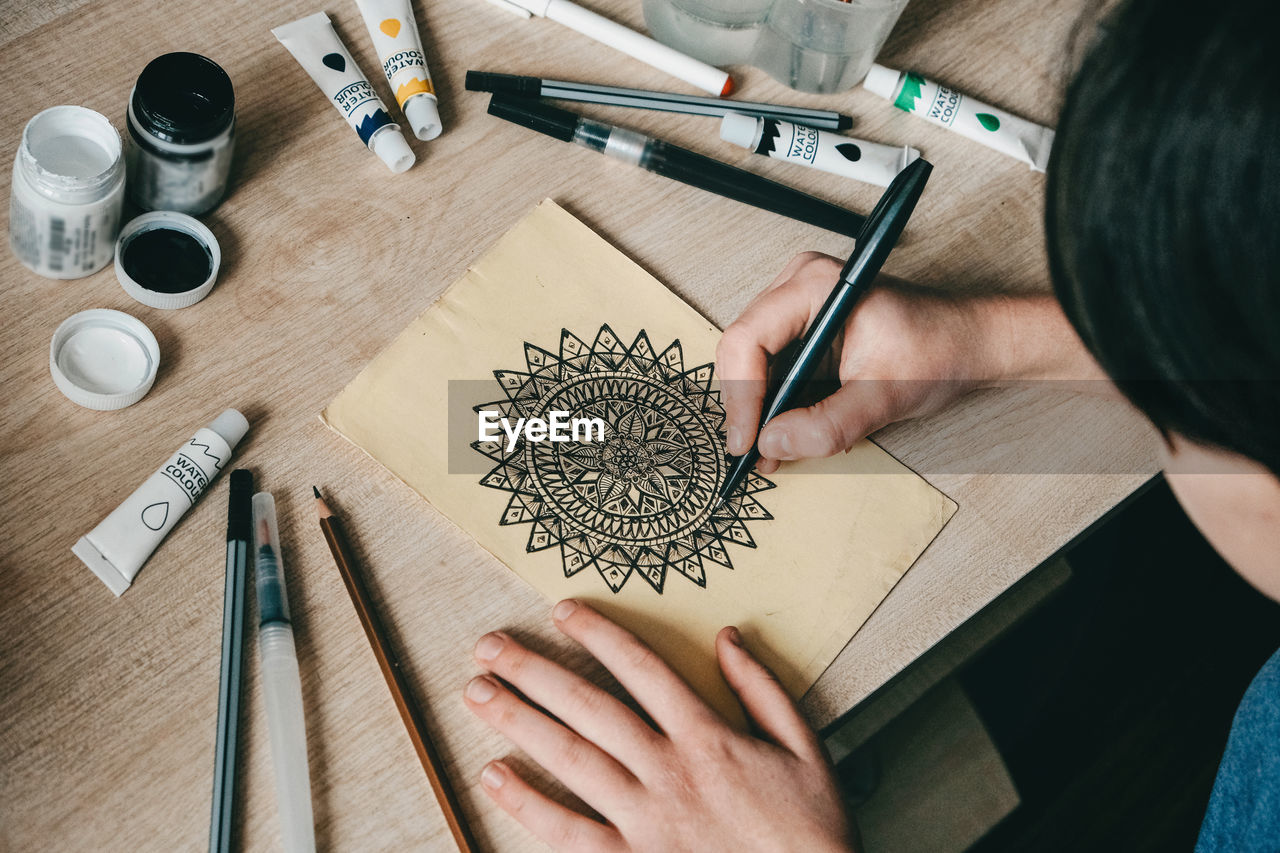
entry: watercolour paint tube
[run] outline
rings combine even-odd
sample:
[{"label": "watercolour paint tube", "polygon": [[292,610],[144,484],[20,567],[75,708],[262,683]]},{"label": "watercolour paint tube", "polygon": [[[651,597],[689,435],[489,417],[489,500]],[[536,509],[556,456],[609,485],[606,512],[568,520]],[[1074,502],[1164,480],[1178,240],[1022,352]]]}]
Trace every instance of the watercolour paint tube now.
[{"label": "watercolour paint tube", "polygon": [[272,33],[292,54],[343,116],[365,145],[372,151],[395,173],[405,172],[415,163],[415,157],[397,124],[392,121],[383,104],[337,34],[326,14],[320,12],[274,29]]},{"label": "watercolour paint tube", "polygon": [[208,427],[202,428],[97,526],[76,542],[72,550],[118,597],[128,588],[139,570],[155,549],[229,461],[236,446],[249,429],[248,420],[236,409],[226,409]]},{"label": "watercolour paint tube", "polygon": [[723,116],[720,134],[722,139],[768,157],[813,168],[886,188],[896,175],[910,163],[920,157],[920,151],[907,146],[893,146],[860,140],[839,134],[775,119],[732,113]]},{"label": "watercolour paint tube", "polygon": [[418,139],[425,141],[438,137],[442,131],[437,99],[426,61],[410,0],[356,0],[369,32],[390,87],[411,128]]},{"label": "watercolour paint tube", "polygon": [[1033,171],[1045,171],[1054,137],[1054,131],[978,101],[923,77],[915,72],[900,72],[874,63],[862,83],[866,89],[892,102],[897,107],[937,125],[948,128],[964,136],[1028,164]]}]

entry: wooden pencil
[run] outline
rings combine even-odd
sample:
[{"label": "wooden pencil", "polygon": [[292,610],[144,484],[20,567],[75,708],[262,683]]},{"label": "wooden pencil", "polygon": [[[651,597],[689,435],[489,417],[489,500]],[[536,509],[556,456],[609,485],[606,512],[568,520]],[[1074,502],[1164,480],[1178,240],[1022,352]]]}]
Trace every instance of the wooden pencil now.
[{"label": "wooden pencil", "polygon": [[428,734],[422,714],[402,673],[399,661],[392,648],[386,632],[375,611],[342,531],[340,520],[327,505],[317,488],[313,486],[321,528],[405,726],[458,848],[463,853],[475,853],[478,849],[445,773],[443,763]]}]

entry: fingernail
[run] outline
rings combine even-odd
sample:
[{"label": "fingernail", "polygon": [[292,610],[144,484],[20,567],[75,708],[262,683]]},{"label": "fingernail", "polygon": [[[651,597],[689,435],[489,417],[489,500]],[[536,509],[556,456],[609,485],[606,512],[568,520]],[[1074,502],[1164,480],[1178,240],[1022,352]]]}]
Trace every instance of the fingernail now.
[{"label": "fingernail", "polygon": [[732,644],[741,647],[744,645],[743,638],[738,628],[736,627],[730,627],[728,634],[728,638]]},{"label": "fingernail", "polygon": [[479,676],[470,681],[464,691],[464,695],[473,702],[481,704],[485,703],[492,699],[497,693],[497,686],[489,677]]},{"label": "fingernail", "polygon": [[474,650],[474,656],[478,659],[484,661],[491,661],[499,655],[505,644],[505,638],[496,631],[483,636],[477,643]]},{"label": "fingernail", "polygon": [[481,782],[488,789],[495,790],[501,787],[505,781],[506,775],[503,769],[495,763],[490,763],[483,768],[481,775]]},{"label": "fingernail", "polygon": [[734,426],[729,428],[727,438],[727,448],[730,453],[734,455],[742,455],[744,451],[742,447],[742,430],[738,427]]},{"label": "fingernail", "polygon": [[790,435],[786,430],[776,429],[764,434],[761,440],[761,451],[764,456],[774,459],[788,460],[792,458],[792,447]]},{"label": "fingernail", "polygon": [[556,604],[553,610],[553,619],[557,621],[565,621],[577,608],[579,603],[571,599],[565,599]]},{"label": "fingernail", "polygon": [[759,436],[757,442],[757,446],[761,456],[767,458],[776,458],[776,453],[778,444],[778,440],[775,430],[771,430],[765,429]]}]

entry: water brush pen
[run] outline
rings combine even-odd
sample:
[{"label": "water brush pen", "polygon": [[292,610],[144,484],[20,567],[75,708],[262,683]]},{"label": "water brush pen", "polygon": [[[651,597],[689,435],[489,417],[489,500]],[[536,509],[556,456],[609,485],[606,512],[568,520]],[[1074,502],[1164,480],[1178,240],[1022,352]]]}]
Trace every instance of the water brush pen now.
[{"label": "water brush pen", "polygon": [[863,216],[760,176],[658,139],[592,119],[532,99],[494,95],[487,110],[490,114],[567,142],[572,142],[658,174],[713,193],[847,236],[856,237],[864,224]]},{"label": "water brush pen", "polygon": [[283,846],[285,853],[314,853],[315,846],[301,685],[284,579],[274,499],[266,491],[253,496],[253,515],[256,561],[256,584],[260,621],[259,636],[264,694],[268,720],[268,731],[276,779],[277,799]]}]

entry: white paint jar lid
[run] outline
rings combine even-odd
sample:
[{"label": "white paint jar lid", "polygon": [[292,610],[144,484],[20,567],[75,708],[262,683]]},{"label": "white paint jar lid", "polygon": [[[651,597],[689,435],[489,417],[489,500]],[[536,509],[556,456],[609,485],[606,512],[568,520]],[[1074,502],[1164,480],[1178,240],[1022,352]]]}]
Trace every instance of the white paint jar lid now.
[{"label": "white paint jar lid", "polygon": [[134,404],[145,396],[155,381],[160,359],[158,342],[148,327],[130,315],[112,309],[90,309],[73,315],[60,324],[53,336],[50,351],[50,370],[55,384],[66,397],[81,406],[98,411],[116,410]]},{"label": "white paint jar lid", "polygon": [[[220,247],[211,230],[191,216],[175,211],[154,211],[134,218],[122,228],[116,242],[114,267],[117,278],[125,291],[135,300],[150,307],[161,309],[177,309],[193,305],[207,296],[216,282],[221,260]],[[124,258],[130,242],[143,233],[161,229],[184,233],[203,246],[208,254],[210,265],[208,277],[196,287],[176,292],[164,292],[150,289],[132,278],[126,270]]]}]

